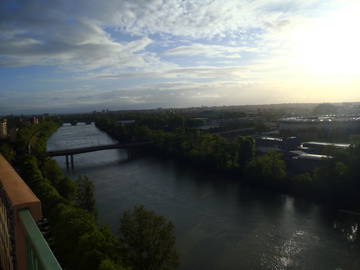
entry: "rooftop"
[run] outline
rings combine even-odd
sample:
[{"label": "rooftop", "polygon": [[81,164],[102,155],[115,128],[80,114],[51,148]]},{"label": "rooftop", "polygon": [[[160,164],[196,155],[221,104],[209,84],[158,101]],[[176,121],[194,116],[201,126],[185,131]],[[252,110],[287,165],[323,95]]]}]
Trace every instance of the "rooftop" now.
[{"label": "rooftop", "polygon": [[306,153],[302,151],[297,150],[295,151],[289,151],[294,154],[295,154],[295,156],[291,158],[296,159],[300,159],[313,160],[317,160],[332,159],[333,157],[328,155],[312,154]]},{"label": "rooftop", "polygon": [[308,149],[307,145],[308,146],[332,146],[338,148],[348,148],[352,145],[350,144],[341,143],[337,143],[319,142],[311,141],[309,142],[303,142],[300,147],[303,149]]}]

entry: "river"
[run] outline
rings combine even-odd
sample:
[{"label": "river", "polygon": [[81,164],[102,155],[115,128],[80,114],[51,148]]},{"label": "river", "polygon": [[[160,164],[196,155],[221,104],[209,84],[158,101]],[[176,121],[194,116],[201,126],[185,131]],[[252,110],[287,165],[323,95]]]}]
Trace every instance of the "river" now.
[{"label": "river", "polygon": [[[66,172],[65,157],[56,158],[63,171],[75,178],[80,175],[87,175],[94,182],[99,223],[108,224],[113,231],[117,233],[121,212],[141,204],[172,221],[175,226],[177,241],[177,247],[180,257],[180,270],[232,270],[247,269],[260,270],[301,269],[332,270],[360,269],[360,251],[358,242],[357,217],[342,215],[313,203],[283,195],[251,190],[242,186],[236,180],[177,164],[170,160],[165,160],[154,157],[140,157],[128,160],[125,150],[107,150],[97,152],[75,155],[75,171]],[[114,143],[115,141],[92,125],[80,125],[74,126],[62,126],[48,141],[48,150],[56,150]]]}]

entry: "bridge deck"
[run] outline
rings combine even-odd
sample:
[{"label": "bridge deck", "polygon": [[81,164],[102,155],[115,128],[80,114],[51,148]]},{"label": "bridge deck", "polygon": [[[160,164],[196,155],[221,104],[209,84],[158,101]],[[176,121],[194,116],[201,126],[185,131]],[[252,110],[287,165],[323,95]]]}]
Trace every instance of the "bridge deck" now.
[{"label": "bridge deck", "polygon": [[136,143],[117,144],[107,145],[103,145],[87,147],[70,149],[64,149],[51,151],[47,151],[47,154],[52,157],[57,156],[61,156],[72,155],[91,152],[106,150],[112,149],[129,148],[135,148],[143,146],[150,144],[150,142],[140,142]]}]

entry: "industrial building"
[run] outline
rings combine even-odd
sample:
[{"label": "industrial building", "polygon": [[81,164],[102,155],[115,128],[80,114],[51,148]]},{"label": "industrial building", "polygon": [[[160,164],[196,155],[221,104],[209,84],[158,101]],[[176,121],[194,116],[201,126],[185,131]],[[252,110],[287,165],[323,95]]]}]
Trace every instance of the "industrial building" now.
[{"label": "industrial building", "polygon": [[294,131],[310,129],[314,128],[319,129],[340,129],[347,130],[351,131],[360,130],[360,116],[349,116],[345,117],[331,116],[324,116],[320,117],[296,117],[284,118],[279,120],[279,127],[280,131],[286,131],[284,130]]}]

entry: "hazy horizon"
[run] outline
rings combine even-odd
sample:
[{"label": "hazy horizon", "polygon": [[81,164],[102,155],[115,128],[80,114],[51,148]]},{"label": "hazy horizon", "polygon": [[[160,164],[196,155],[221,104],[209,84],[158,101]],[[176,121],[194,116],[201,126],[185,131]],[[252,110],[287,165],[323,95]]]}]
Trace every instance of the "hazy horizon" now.
[{"label": "hazy horizon", "polygon": [[15,113],[16,114],[82,112],[105,109],[116,110],[211,106],[298,103],[351,102],[360,101],[360,40],[357,31],[360,21],[358,14],[360,3],[354,0],[347,1],[333,0],[326,1],[316,0],[295,1],[273,0],[182,1],[178,0],[124,1],[50,1],[30,0],[25,2],[12,0],[4,0],[0,6],[0,115]]}]

